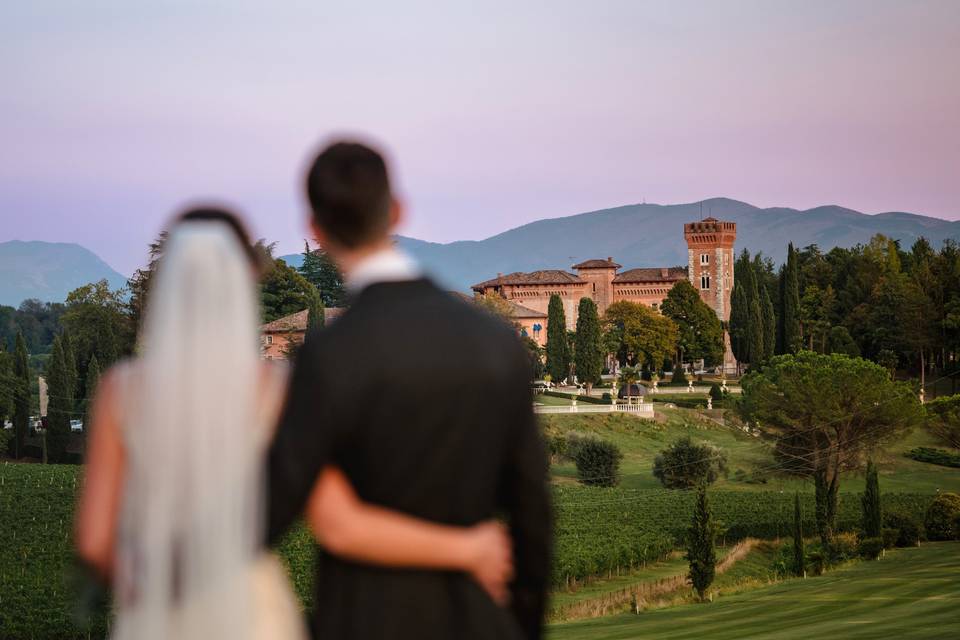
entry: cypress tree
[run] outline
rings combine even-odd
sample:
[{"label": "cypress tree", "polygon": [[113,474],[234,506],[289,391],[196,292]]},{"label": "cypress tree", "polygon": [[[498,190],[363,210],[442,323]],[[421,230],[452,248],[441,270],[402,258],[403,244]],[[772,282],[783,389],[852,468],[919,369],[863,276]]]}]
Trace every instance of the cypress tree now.
[{"label": "cypress tree", "polygon": [[863,529],[865,538],[880,538],[882,531],[882,519],[879,484],[877,468],[873,462],[869,461],[867,466],[865,491],[862,497],[863,521]]},{"label": "cypress tree", "polygon": [[743,285],[737,281],[732,291],[731,312],[729,323],[729,330],[731,341],[731,349],[738,362],[748,361],[748,342],[746,338],[747,315],[747,302]]},{"label": "cypress tree", "polygon": [[323,302],[319,293],[315,295],[311,296],[308,302],[307,336],[313,330],[324,327],[325,322],[324,307]]},{"label": "cypress tree", "polygon": [[98,360],[95,353],[91,358],[87,368],[85,379],[84,418],[84,433],[88,431],[90,424],[90,413],[101,373]]},{"label": "cypress tree", "polygon": [[70,434],[70,421],[73,411],[74,399],[69,387],[70,383],[61,337],[54,338],[51,355],[47,365],[46,377],[49,399],[47,421],[47,433],[46,437],[48,457],[54,463],[64,461],[66,450]]},{"label": "cypress tree", "polygon": [[309,244],[305,241],[303,260],[297,271],[308,281],[318,289],[324,307],[336,307],[343,306],[346,297],[341,273],[337,267],[322,248],[311,250]]},{"label": "cypress tree", "polygon": [[775,313],[772,301],[766,287],[762,289],[761,304],[761,309],[763,318],[764,348],[764,360],[768,360],[775,355],[776,345],[776,334],[777,330]]},{"label": "cypress tree", "polygon": [[569,358],[565,317],[562,301],[559,295],[554,294],[550,298],[548,309],[547,334],[547,360],[546,367],[553,380],[558,383],[569,376]]},{"label": "cypress tree", "polygon": [[765,352],[764,339],[764,320],[759,297],[755,292],[751,295],[750,308],[750,320],[748,328],[749,346],[749,362],[752,364],[758,364],[763,360]]},{"label": "cypress tree", "polygon": [[603,366],[603,355],[601,347],[601,335],[600,324],[596,305],[591,298],[584,297],[580,300],[576,325],[575,346],[575,354],[576,372],[578,380],[587,385],[588,392],[600,378]]},{"label": "cypress tree", "polygon": [[705,600],[707,590],[714,580],[717,560],[714,542],[714,526],[706,493],[706,485],[701,484],[698,490],[697,499],[691,524],[688,534],[687,560],[689,561],[689,571],[688,578],[701,601]]},{"label": "cypress tree", "polygon": [[793,541],[794,569],[797,576],[806,577],[805,554],[802,527],[802,518],[799,491],[795,495],[794,523],[793,532]]},{"label": "cypress tree", "polygon": [[801,345],[799,280],[798,267],[796,252],[791,242],[788,246],[788,256],[784,274],[782,295],[783,299],[783,352],[790,353],[797,351]]},{"label": "cypress tree", "polygon": [[13,370],[14,377],[17,382],[14,397],[14,411],[13,418],[14,430],[13,447],[14,457],[19,459],[23,454],[25,440],[29,427],[31,396],[29,360],[25,341],[22,332],[18,332],[15,343],[14,363]]},{"label": "cypress tree", "polygon": [[67,386],[70,391],[71,397],[76,399],[79,391],[79,375],[75,351],[68,331],[63,331],[61,338],[61,346],[63,350],[65,372],[67,380]]}]

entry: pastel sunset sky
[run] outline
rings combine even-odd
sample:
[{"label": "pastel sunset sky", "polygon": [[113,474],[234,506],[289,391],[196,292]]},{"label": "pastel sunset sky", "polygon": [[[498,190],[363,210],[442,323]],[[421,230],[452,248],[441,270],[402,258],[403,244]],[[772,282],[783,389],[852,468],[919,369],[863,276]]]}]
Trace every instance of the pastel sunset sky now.
[{"label": "pastel sunset sky", "polygon": [[748,0],[399,2],[89,1],[4,2],[0,14],[0,239],[78,241],[127,274],[144,261],[147,244],[176,210],[193,200],[223,200],[247,215],[256,234],[279,242],[280,253],[300,251],[305,233],[305,209],[299,184],[306,161],[318,144],[333,135],[362,135],[386,148],[410,216],[401,232],[427,240],[480,239],[529,221],[636,202],[680,203],[723,195],[761,206],[809,207],[835,203],[869,213],[897,210],[960,219],[960,0]]}]

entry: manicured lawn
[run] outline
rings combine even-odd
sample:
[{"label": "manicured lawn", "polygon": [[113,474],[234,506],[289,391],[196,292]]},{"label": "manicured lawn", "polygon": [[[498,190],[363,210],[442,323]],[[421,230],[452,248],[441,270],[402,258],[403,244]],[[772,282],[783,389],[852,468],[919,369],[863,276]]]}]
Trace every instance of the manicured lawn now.
[{"label": "manicured lawn", "polygon": [[637,615],[625,614],[587,621],[551,625],[548,637],[552,640],[621,640],[637,638],[721,640],[747,638],[767,638],[781,640],[819,638],[960,638],[960,542],[928,544],[923,547],[891,551],[879,562],[865,562],[815,578],[804,580],[794,579],[772,586],[721,598],[710,604],[687,605],[650,611]]},{"label": "manicured lawn", "polygon": [[[665,423],[654,423],[623,414],[541,415],[540,420],[548,430],[590,432],[616,444],[624,455],[621,465],[621,486],[630,489],[652,489],[661,487],[652,474],[654,457],[664,448],[683,435],[720,447],[727,454],[729,474],[727,478],[721,478],[713,487],[719,490],[813,492],[812,482],[771,473],[773,459],[769,442],[697,417],[694,411],[682,409],[657,409],[668,418]],[[880,471],[880,482],[883,493],[935,493],[939,491],[960,492],[960,469],[920,462],[906,458],[902,453],[918,446],[940,446],[925,429],[919,428],[875,455]],[[577,481],[574,463],[566,461],[552,465],[555,480],[564,483]],[[842,477],[841,491],[856,493],[863,491],[863,476],[849,472]],[[735,478],[735,472],[742,469],[748,478],[758,469],[766,482],[750,481]]]}]

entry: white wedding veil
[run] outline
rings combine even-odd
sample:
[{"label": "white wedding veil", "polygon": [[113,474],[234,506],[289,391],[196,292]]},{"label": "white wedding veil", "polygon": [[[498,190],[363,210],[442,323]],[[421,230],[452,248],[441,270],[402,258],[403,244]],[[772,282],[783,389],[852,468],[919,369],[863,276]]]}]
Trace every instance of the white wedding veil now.
[{"label": "white wedding veil", "polygon": [[253,269],[236,233],[223,221],[180,221],[170,234],[149,294],[141,350],[124,401],[126,409],[125,434],[128,456],[117,554],[118,611],[113,636],[125,639],[181,638],[232,639],[248,637],[252,629],[251,567],[262,540],[263,458],[258,393],[259,372],[258,316]]}]

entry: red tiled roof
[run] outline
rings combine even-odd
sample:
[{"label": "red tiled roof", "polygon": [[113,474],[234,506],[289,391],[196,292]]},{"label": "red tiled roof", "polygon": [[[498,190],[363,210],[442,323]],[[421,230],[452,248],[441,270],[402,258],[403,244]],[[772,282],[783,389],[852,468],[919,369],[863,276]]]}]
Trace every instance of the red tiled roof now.
[{"label": "red tiled roof", "polygon": [[635,282],[675,282],[687,278],[687,267],[671,267],[669,268],[640,268],[628,270],[621,273],[616,276],[613,281],[614,283]]},{"label": "red tiled roof", "polygon": [[517,272],[495,278],[472,286],[472,289],[477,290],[489,287],[505,285],[544,284],[581,284],[585,283],[578,276],[562,270],[541,270],[527,273]]},{"label": "red tiled roof", "polygon": [[[308,311],[306,309],[264,324],[260,327],[261,333],[276,333],[299,332],[305,332],[307,327],[308,319]],[[330,322],[336,320],[347,309],[340,307],[324,308],[324,318],[325,322]]]},{"label": "red tiled roof", "polygon": [[546,318],[548,314],[537,311],[524,306],[512,301],[508,301],[511,307],[511,315],[515,318]]},{"label": "red tiled roof", "polygon": [[593,259],[582,262],[573,266],[574,269],[604,269],[611,268],[618,269],[622,267],[622,265],[618,264],[612,260],[612,256],[605,259]]}]

